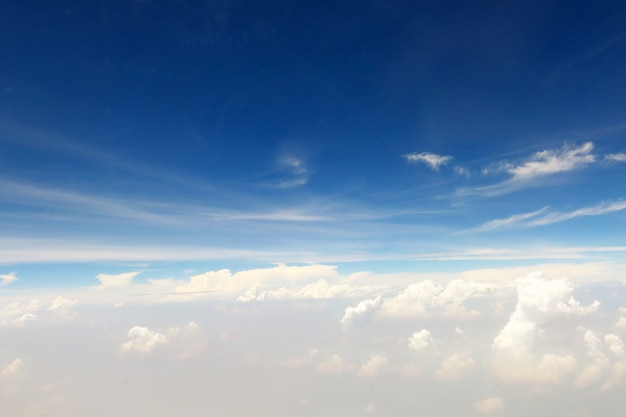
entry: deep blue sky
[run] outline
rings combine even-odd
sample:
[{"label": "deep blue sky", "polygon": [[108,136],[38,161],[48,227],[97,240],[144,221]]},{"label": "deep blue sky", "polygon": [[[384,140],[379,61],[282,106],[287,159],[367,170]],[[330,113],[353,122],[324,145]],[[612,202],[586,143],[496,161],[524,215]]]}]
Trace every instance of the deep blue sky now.
[{"label": "deep blue sky", "polygon": [[[516,2],[416,1],[12,1],[4,2],[0,16],[0,200],[0,237],[7,271],[20,265],[54,261],[58,248],[68,248],[60,261],[160,261],[164,260],[289,262],[308,261],[332,262],[446,258],[481,260],[503,259],[494,250],[513,250],[509,260],[523,262],[572,256],[572,247],[593,248],[593,257],[623,243],[626,110],[626,6],[622,1],[538,1]],[[547,255],[551,249],[564,250],[565,255]]]}]

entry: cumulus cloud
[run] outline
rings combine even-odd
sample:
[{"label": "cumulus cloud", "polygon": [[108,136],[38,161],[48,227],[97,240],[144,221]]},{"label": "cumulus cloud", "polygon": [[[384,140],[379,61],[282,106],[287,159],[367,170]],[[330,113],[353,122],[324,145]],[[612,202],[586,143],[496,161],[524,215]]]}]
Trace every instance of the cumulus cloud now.
[{"label": "cumulus cloud", "polygon": [[366,363],[361,366],[357,372],[357,375],[363,377],[372,377],[377,375],[381,373],[390,371],[389,361],[387,357],[380,355],[375,355],[370,358]]},{"label": "cumulus cloud", "polygon": [[131,340],[123,344],[121,350],[123,352],[137,352],[149,354],[158,346],[160,345],[169,343],[169,339],[164,335],[157,332],[153,331],[146,327],[138,326],[134,326],[128,331],[128,336]]},{"label": "cumulus cloud", "polygon": [[477,366],[470,351],[465,351],[452,354],[451,356],[444,360],[440,369],[436,371],[435,376],[437,379],[445,381],[460,380],[467,374]]},{"label": "cumulus cloud", "polygon": [[122,287],[130,285],[132,282],[133,278],[137,276],[141,272],[126,272],[128,273],[114,274],[106,274],[102,273],[97,275],[96,277],[100,282],[101,284],[100,288],[105,289]]},{"label": "cumulus cloud", "polygon": [[433,342],[432,339],[431,334],[427,329],[423,329],[418,332],[413,333],[413,335],[408,339],[409,343],[408,344],[409,348],[413,350],[418,351],[422,350],[428,346]]},{"label": "cumulus cloud", "polygon": [[319,363],[316,368],[316,372],[320,373],[337,374],[343,373],[350,372],[354,371],[355,366],[345,361],[339,354],[334,354],[329,360],[325,361]]},{"label": "cumulus cloud", "polygon": [[20,372],[23,366],[23,361],[20,359],[15,359],[3,369],[1,375],[6,377],[15,375]]},{"label": "cumulus cloud", "polygon": [[452,280],[446,285],[435,284],[432,280],[425,280],[417,283],[411,284],[404,290],[395,296],[383,299],[379,298],[361,301],[356,307],[348,307],[341,322],[345,326],[359,316],[371,316],[375,314],[387,317],[425,317],[435,314],[460,318],[468,318],[478,315],[477,311],[468,310],[464,304],[466,300],[488,293],[494,286],[488,284],[462,280]]},{"label": "cumulus cloud", "polygon": [[355,319],[360,318],[367,317],[374,313],[378,309],[382,302],[382,298],[380,296],[370,300],[365,300],[358,303],[356,307],[347,307],[341,320],[341,325],[345,328],[352,323]]},{"label": "cumulus cloud", "polygon": [[447,155],[445,156],[427,152],[421,153],[412,153],[404,155],[404,158],[409,162],[419,162],[428,165],[431,169],[435,170],[439,170],[440,167],[447,164],[451,160],[453,159],[452,156]]},{"label": "cumulus cloud", "polygon": [[23,324],[27,322],[37,320],[37,315],[35,314],[41,307],[41,300],[35,299],[26,304],[18,302],[9,303],[0,309],[0,324]]},{"label": "cumulus cloud", "polygon": [[543,226],[551,224],[558,223],[574,219],[579,217],[598,216],[614,212],[622,211],[626,209],[626,201],[621,200],[613,202],[603,202],[593,206],[583,207],[573,211],[567,212],[550,211],[548,207],[544,207],[538,210],[532,212],[513,215],[507,218],[492,220],[476,228],[469,231],[489,231]]},{"label": "cumulus cloud", "polygon": [[274,300],[318,299],[326,299],[342,297],[353,297],[361,293],[358,288],[352,285],[344,284],[339,284],[331,285],[325,279],[320,279],[319,281],[308,284],[300,288],[290,288],[282,287],[277,290],[259,291],[257,287],[252,287],[248,289],[244,295],[237,298],[237,301],[242,302]]},{"label": "cumulus cloud", "polygon": [[17,277],[16,272],[10,272],[12,273],[4,274],[0,274],[0,285],[7,285],[17,281]]},{"label": "cumulus cloud", "polygon": [[474,407],[479,413],[487,415],[498,413],[504,410],[504,400],[498,397],[489,397],[474,404]]},{"label": "cumulus cloud", "polygon": [[51,311],[55,311],[61,314],[65,314],[72,307],[77,304],[77,300],[69,299],[61,296],[57,296],[53,301],[47,309],[47,310]]},{"label": "cumulus cloud", "polygon": [[519,280],[517,284],[517,304],[508,321],[493,341],[492,348],[495,354],[494,371],[501,379],[513,382],[533,382],[543,384],[560,383],[577,368],[577,360],[571,355],[561,355],[549,353],[538,355],[535,349],[538,337],[542,330],[541,326],[553,319],[560,317],[577,317],[597,311],[600,302],[596,301],[586,307],[573,297],[574,286],[566,279],[545,280],[540,273],[534,273]]}]

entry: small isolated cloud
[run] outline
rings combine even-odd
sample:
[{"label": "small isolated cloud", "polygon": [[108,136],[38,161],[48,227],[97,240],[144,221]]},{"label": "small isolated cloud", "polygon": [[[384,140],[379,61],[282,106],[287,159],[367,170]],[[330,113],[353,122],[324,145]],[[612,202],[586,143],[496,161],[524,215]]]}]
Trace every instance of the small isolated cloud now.
[{"label": "small isolated cloud", "polygon": [[342,373],[351,372],[355,369],[355,366],[351,364],[346,362],[339,354],[334,354],[329,360],[325,361],[319,363],[316,368],[316,372],[326,374],[338,374]]},{"label": "small isolated cloud", "polygon": [[605,160],[613,162],[626,162],[626,154],[624,153],[616,153],[612,154],[606,154],[604,157]]},{"label": "small isolated cloud", "polygon": [[136,277],[141,272],[126,272],[128,273],[114,274],[99,274],[95,277],[99,280],[101,284],[100,288],[104,289],[115,288],[123,287],[131,284],[134,277]]},{"label": "small isolated cloud", "polygon": [[485,399],[474,404],[474,408],[480,413],[485,415],[489,415],[498,413],[504,410],[504,403],[503,399],[496,397],[490,397]]},{"label": "small isolated cloud", "polygon": [[409,162],[413,163],[417,162],[426,164],[428,166],[432,169],[436,171],[442,166],[447,164],[454,157],[447,155],[445,156],[427,152],[421,153],[412,153],[404,155],[404,158]]},{"label": "small isolated cloud", "polygon": [[413,333],[413,334],[408,340],[408,347],[413,350],[418,351],[422,350],[428,346],[432,343],[432,339],[431,334],[427,329],[423,329],[418,332]]},{"label": "small isolated cloud", "polygon": [[135,326],[128,331],[128,336],[131,340],[128,342],[123,344],[121,350],[123,352],[137,352],[149,354],[158,346],[160,345],[169,343],[169,339],[164,335],[151,330],[147,327]]},{"label": "small isolated cloud", "polygon": [[477,366],[470,351],[456,353],[444,360],[440,369],[436,371],[435,376],[438,379],[444,381],[453,381],[462,379],[467,374]]},{"label": "small isolated cloud", "polygon": [[52,311],[63,312],[61,313],[67,312],[67,310],[77,304],[77,300],[73,300],[60,296],[55,298],[51,304],[46,310]]},{"label": "small isolated cloud", "polygon": [[361,366],[357,372],[357,375],[363,377],[372,377],[389,370],[389,361],[385,356],[377,355],[370,358],[366,363]]},{"label": "small isolated cloud", "polygon": [[23,361],[20,359],[15,359],[8,365],[4,368],[1,374],[2,376],[6,376],[6,377],[15,375],[19,373],[23,366]]},{"label": "small isolated cloud", "polygon": [[0,285],[8,285],[14,282],[18,279],[16,275],[16,272],[10,272],[12,273],[4,274],[0,274]]},{"label": "small isolated cloud", "polygon": [[9,324],[22,325],[28,322],[37,320],[37,315],[35,314],[41,307],[41,303],[39,299],[34,299],[27,304],[16,302],[8,304],[0,308],[0,325],[5,324],[5,325]]}]

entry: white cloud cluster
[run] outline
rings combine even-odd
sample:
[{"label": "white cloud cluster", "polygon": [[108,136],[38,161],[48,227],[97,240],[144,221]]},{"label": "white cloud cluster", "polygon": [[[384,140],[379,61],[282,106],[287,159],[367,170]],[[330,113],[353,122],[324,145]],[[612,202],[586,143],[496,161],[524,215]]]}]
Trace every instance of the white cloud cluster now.
[{"label": "white cloud cluster", "polygon": [[11,272],[7,274],[0,274],[0,285],[7,285],[17,281],[17,277],[16,272]]},{"label": "white cloud cluster", "polygon": [[608,161],[617,162],[626,162],[626,154],[624,153],[614,153],[612,154],[608,154],[604,156],[604,159]]},{"label": "white cloud cluster", "polygon": [[171,327],[167,335],[152,330],[147,327],[139,326],[135,326],[130,329],[128,333],[128,336],[131,340],[123,344],[121,348],[121,353],[131,352],[135,352],[147,354],[152,353],[157,346],[170,343],[172,339],[188,333],[196,331],[199,327],[197,323],[191,322],[186,325],[181,327]]},{"label": "white cloud cluster", "polygon": [[453,354],[444,360],[440,369],[435,372],[435,377],[440,380],[445,381],[455,381],[461,379],[476,367],[476,363],[471,352],[469,351],[461,351]]},{"label": "white cloud cluster", "polygon": [[408,347],[413,350],[418,351],[422,350],[433,343],[432,337],[430,331],[423,329],[418,332],[413,333],[413,334],[409,339]]},{"label": "white cloud cluster", "polygon": [[494,371],[501,379],[512,382],[525,382],[543,384],[553,384],[561,382],[575,371],[578,365],[576,359],[571,355],[563,355],[548,353],[537,356],[536,345],[543,325],[558,317],[576,317],[595,312],[599,306],[599,301],[594,301],[591,305],[583,306],[573,296],[574,288],[567,279],[545,280],[540,273],[535,273],[517,281],[517,304],[508,321],[494,340],[492,346],[495,356],[493,365]]},{"label": "white cloud cluster", "polygon": [[37,320],[37,315],[35,314],[41,307],[41,300],[35,299],[26,304],[19,302],[13,302],[3,306],[0,310],[0,324],[23,324],[27,322]]},{"label": "white cloud cluster", "polygon": [[362,293],[357,287],[346,284],[339,284],[331,285],[325,279],[321,279],[313,283],[307,284],[300,288],[292,288],[282,287],[277,290],[271,290],[259,292],[257,287],[252,287],[248,289],[244,295],[237,298],[237,301],[242,302],[276,300],[318,299],[326,299],[348,297],[353,297]]},{"label": "white cloud cluster", "polygon": [[371,357],[368,361],[359,368],[356,375],[363,377],[372,377],[382,373],[391,371],[394,369],[389,365],[389,361],[387,357],[380,355],[376,355]]},{"label": "white cloud cluster", "polygon": [[421,153],[412,153],[404,155],[404,158],[409,162],[420,162],[428,165],[431,169],[435,170],[439,170],[441,166],[446,165],[449,161],[453,159],[452,156],[446,155],[445,156],[427,152]]},{"label": "white cloud cluster", "polygon": [[356,307],[349,307],[345,309],[345,313],[341,321],[342,325],[346,326],[360,316],[370,316],[374,314],[391,317],[425,317],[434,314],[464,318],[475,316],[478,312],[467,309],[464,304],[466,300],[488,293],[493,289],[493,285],[471,281],[457,279],[450,282],[446,285],[435,284],[431,279],[412,284],[396,296],[383,299],[379,298],[361,301]]}]

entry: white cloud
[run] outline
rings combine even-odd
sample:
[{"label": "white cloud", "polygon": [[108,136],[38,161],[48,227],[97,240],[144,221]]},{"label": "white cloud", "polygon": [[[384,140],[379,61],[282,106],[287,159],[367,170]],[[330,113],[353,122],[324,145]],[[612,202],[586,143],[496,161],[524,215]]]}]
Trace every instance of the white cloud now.
[{"label": "white cloud", "polygon": [[463,352],[455,353],[443,361],[441,368],[435,372],[435,377],[440,380],[447,381],[460,380],[477,366],[473,358],[472,353],[468,351]]},{"label": "white cloud", "polygon": [[608,161],[619,162],[626,162],[626,154],[624,153],[616,153],[612,154],[605,154],[604,159]]},{"label": "white cloud", "polygon": [[130,352],[134,351],[149,354],[159,345],[165,344],[169,343],[169,339],[165,336],[146,327],[136,326],[129,330],[128,335],[131,340],[123,344],[121,350],[123,352]]},{"label": "white cloud", "polygon": [[353,322],[357,318],[364,317],[368,317],[376,311],[380,306],[382,302],[382,298],[379,296],[374,299],[366,300],[359,302],[356,307],[347,307],[341,320],[341,325],[345,328]]},{"label": "white cloud", "polygon": [[503,399],[496,397],[489,397],[474,404],[474,408],[482,414],[488,415],[498,413],[503,411],[505,405]]},{"label": "white cloud", "polygon": [[372,377],[377,375],[392,370],[389,365],[389,361],[387,357],[380,355],[375,355],[370,358],[366,363],[361,366],[357,372],[357,375],[363,377]]},{"label": "white cloud", "polygon": [[549,211],[548,206],[535,211],[527,213],[513,215],[507,218],[494,220],[487,222],[480,226],[468,231],[486,231],[543,226],[570,220],[580,217],[595,216],[621,211],[626,209],[626,200],[611,202],[605,202],[592,206],[585,207],[569,212]]},{"label": "white cloud", "polygon": [[607,334],[604,339],[606,344],[608,345],[610,351],[615,355],[619,357],[624,356],[625,352],[624,348],[624,344],[620,337],[614,334]]},{"label": "white cloud", "polygon": [[409,341],[408,346],[412,349],[416,351],[420,351],[428,346],[432,343],[432,339],[431,334],[428,330],[423,329],[418,332],[413,333],[413,335],[407,340]]},{"label": "white cloud", "polygon": [[77,300],[69,299],[58,295],[47,309],[47,310],[60,312],[63,313],[67,312],[67,310],[77,304]]},{"label": "white cloud", "polygon": [[259,292],[258,287],[252,287],[248,289],[244,295],[237,298],[237,301],[242,302],[274,300],[320,299],[327,299],[345,297],[353,297],[364,293],[357,286],[346,284],[339,284],[331,285],[325,279],[321,279],[313,283],[307,284],[300,288],[290,288],[282,287],[277,290],[272,290]]},{"label": "white cloud", "polygon": [[572,171],[584,168],[597,161],[592,151],[594,146],[592,142],[587,142],[577,147],[566,145],[557,150],[545,150],[537,152],[525,161],[517,165],[509,162],[500,162],[483,169],[482,173],[486,175],[496,172],[506,172],[510,178],[498,183],[472,189],[466,188],[456,191],[458,195],[479,195],[494,196],[508,193],[530,185],[537,185],[537,180],[553,175]]},{"label": "white cloud", "polygon": [[542,278],[541,273],[535,273],[517,281],[517,304],[508,321],[493,341],[492,348],[495,354],[494,363],[494,371],[501,379],[513,382],[532,382],[542,384],[560,383],[577,368],[577,361],[573,356],[548,353],[539,356],[535,350],[538,337],[542,332],[542,325],[557,317],[577,317],[597,311],[600,302],[596,301],[585,307],[573,297],[574,286],[566,279],[561,279],[549,281]]},{"label": "white cloud", "polygon": [[584,167],[595,162],[595,156],[591,153],[594,146],[592,142],[587,142],[578,147],[564,146],[559,151],[549,150],[544,150],[536,153],[528,160],[520,165],[511,167],[507,170],[512,176],[512,181],[531,181],[536,178],[563,172],[570,171]]},{"label": "white cloud", "polygon": [[1,374],[1,375],[6,377],[15,375],[20,372],[23,366],[23,361],[20,359],[15,359],[8,365],[4,368]]},{"label": "white cloud", "polygon": [[0,285],[7,285],[17,281],[17,279],[16,272],[10,272],[12,273],[4,274],[0,274]]},{"label": "white cloud", "polygon": [[354,371],[355,366],[351,364],[346,362],[339,354],[334,354],[329,360],[325,361],[319,363],[316,368],[316,372],[320,373],[335,374],[345,373]]},{"label": "white cloud", "polygon": [[447,155],[445,156],[426,152],[421,153],[412,153],[404,155],[404,158],[409,162],[419,162],[423,163],[427,165],[434,170],[438,170],[442,165],[446,165],[449,161],[453,159],[452,156]]},{"label": "white cloud", "polygon": [[121,287],[127,286],[131,284],[134,277],[136,277],[141,272],[126,272],[128,273],[112,274],[106,274],[102,273],[97,275],[96,277],[100,282],[101,284],[100,288],[105,289]]},{"label": "white cloud", "polygon": [[0,324],[15,324],[19,325],[31,321],[37,320],[36,312],[41,308],[41,300],[35,299],[26,304],[18,302],[9,303],[0,309]]}]

